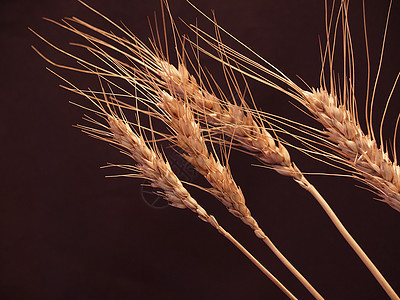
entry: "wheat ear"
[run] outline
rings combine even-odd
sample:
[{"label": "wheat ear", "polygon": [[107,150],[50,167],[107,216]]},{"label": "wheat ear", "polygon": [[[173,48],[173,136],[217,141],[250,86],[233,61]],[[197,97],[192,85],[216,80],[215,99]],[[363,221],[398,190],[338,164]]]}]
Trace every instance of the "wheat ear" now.
[{"label": "wheat ear", "polygon": [[378,146],[377,142],[372,134],[365,134],[362,130],[356,116],[338,101],[338,97],[333,93],[329,93],[323,88],[319,89],[314,89],[310,92],[304,91],[302,101],[303,104],[324,127],[326,138],[335,144],[337,154],[336,159],[349,166],[353,169],[355,174],[366,184],[375,190],[377,194],[385,202],[398,211],[400,211],[400,169],[396,161],[392,162],[382,145]]},{"label": "wheat ear", "polygon": [[106,119],[109,132],[83,127],[83,131],[92,136],[111,143],[124,149],[124,153],[131,157],[136,163],[135,168],[137,171],[137,176],[148,180],[153,188],[157,188],[162,190],[162,196],[171,206],[183,209],[187,208],[196,214],[202,220],[208,223],[233,244],[278,287],[292,300],[297,298],[255,258],[230,234],[222,227],[218,223],[214,216],[208,214],[192,197],[172,170],[167,160],[165,160],[156,147],[150,148],[145,141],[142,136],[135,133],[127,121],[112,114],[108,114]]},{"label": "wheat ear", "polygon": [[292,264],[287,259],[272,242],[259,226],[256,221],[251,215],[250,211],[245,203],[245,198],[241,190],[235,182],[229,169],[221,164],[208,150],[206,145],[199,125],[196,121],[189,103],[182,99],[177,99],[164,91],[160,91],[160,103],[157,105],[162,108],[169,116],[169,120],[164,121],[173,129],[175,143],[185,152],[184,156],[186,160],[192,164],[196,170],[206,178],[213,188],[210,192],[224,204],[231,213],[242,220],[246,224],[251,227],[257,237],[261,239],[308,290],[316,299],[324,299],[316,290]]},{"label": "wheat ear", "polygon": [[[351,167],[359,178],[363,182],[376,190],[378,195],[388,204],[400,212],[400,195],[399,191],[400,175],[400,169],[396,162],[392,162],[387,153],[382,147],[378,147],[376,141],[373,136],[364,134],[354,114],[349,111],[345,106],[339,104],[337,98],[334,94],[330,94],[323,88],[317,90],[313,89],[312,92],[303,91],[304,99],[302,102],[322,125],[326,130],[326,135],[329,140],[333,142],[337,150],[336,160],[341,162]],[[350,239],[346,239],[385,290],[391,299],[400,299],[393,289],[372,262],[356,243]]]}]

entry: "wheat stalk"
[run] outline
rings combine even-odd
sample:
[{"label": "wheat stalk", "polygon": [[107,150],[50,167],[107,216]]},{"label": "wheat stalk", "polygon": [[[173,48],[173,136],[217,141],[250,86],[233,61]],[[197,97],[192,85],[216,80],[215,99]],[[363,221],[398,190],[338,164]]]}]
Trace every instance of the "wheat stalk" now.
[{"label": "wheat stalk", "polygon": [[[163,197],[171,206],[182,209],[188,209],[195,213],[200,219],[208,223],[232,243],[258,268],[292,300],[297,298],[277,279],[255,258],[230,234],[222,227],[218,223],[214,216],[208,214],[189,193],[172,170],[170,165],[166,159],[162,156],[156,145],[151,148],[141,135],[134,132],[125,117],[120,118],[114,113],[107,113],[99,103],[98,107],[105,116],[108,131],[100,130],[84,126],[80,126],[84,132],[95,138],[111,143],[123,149],[123,153],[132,158],[136,163],[134,168],[137,172],[136,177],[143,178],[149,181],[151,186],[157,189],[162,189],[160,193]],[[95,124],[106,127],[99,122],[91,120]],[[91,101],[94,101],[92,97]]]}]

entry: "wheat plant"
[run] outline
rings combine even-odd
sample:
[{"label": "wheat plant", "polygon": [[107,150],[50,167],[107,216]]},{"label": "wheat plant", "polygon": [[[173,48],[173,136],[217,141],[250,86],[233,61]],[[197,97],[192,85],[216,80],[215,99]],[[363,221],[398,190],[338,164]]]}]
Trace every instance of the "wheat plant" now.
[{"label": "wheat plant", "polygon": [[[344,226],[325,200],[291,159],[287,146],[293,146],[314,157],[321,156],[350,169],[354,177],[370,186],[383,201],[400,211],[400,172],[395,154],[392,162],[384,143],[381,125],[380,142],[375,138],[372,123],[372,112],[377,79],[374,84],[370,105],[366,104],[366,112],[370,108],[366,134],[362,131],[357,112],[354,91],[354,65],[348,18],[348,1],[341,1],[337,15],[326,16],[327,45],[322,52],[323,70],[326,64],[329,69],[329,85],[321,71],[321,88],[306,90],[301,88],[276,68],[263,59],[261,63],[242,54],[222,42],[221,32],[233,37],[217,24],[216,20],[201,12],[215,27],[215,36],[210,35],[197,26],[191,25],[195,41],[180,35],[169,8],[168,3],[164,2],[167,18],[162,7],[162,25],[160,30],[156,24],[149,47],[126,27],[119,25],[85,3],[80,2],[109,22],[121,35],[101,29],[75,17],[65,18],[62,22],[50,21],[82,38],[84,42],[73,44],[88,51],[95,60],[90,61],[57,46],[33,31],[40,38],[52,47],[76,61],[79,66],[74,66],[56,63],[34,48],[45,59],[54,66],[96,76],[108,86],[108,90],[84,90],[60,76],[68,84],[66,88],[87,98],[95,105],[94,109],[85,108],[104,119],[105,124],[90,118],[86,119],[103,130],[80,125],[82,130],[92,136],[118,146],[137,163],[135,167],[122,167],[135,170],[140,178],[145,178],[151,182],[151,186],[162,189],[162,195],[170,205],[180,208],[188,208],[214,227],[243,253],[290,298],[295,299],[294,295],[285,287],[240,244],[228,233],[193,199],[173,172],[156,145],[164,138],[183,151],[183,156],[210,184],[212,188],[203,188],[217,198],[228,210],[251,228],[308,290],[317,299],[324,299],[278,249],[260,227],[251,214],[241,190],[234,180],[228,164],[230,149],[236,149],[254,156],[266,166],[282,175],[290,177],[316,199],[339,231],[371,272],[390,298],[399,299],[396,293]],[[282,92],[302,104],[325,129],[319,130],[302,123],[298,130],[303,136],[281,129],[279,123],[293,129],[294,121],[269,115],[249,106],[243,94],[250,92],[246,77],[261,82]],[[344,47],[344,78],[341,88],[337,86],[333,65],[337,28],[342,21]],[[200,52],[222,63],[224,82],[229,88],[230,97],[226,95],[218,82],[200,63]],[[151,119],[161,120],[169,129],[140,126],[139,117],[134,120],[125,117],[124,110],[135,116],[144,115]],[[287,142],[281,137],[281,133],[287,133],[306,145],[305,149]],[[219,158],[216,152],[210,153],[206,141],[222,147],[223,159]],[[168,50],[166,23],[170,23],[174,50]],[[152,137],[152,148],[144,138],[142,131],[148,131]],[[217,52],[213,54],[198,44],[200,40]],[[258,57],[251,49],[235,39],[242,46]],[[171,56],[176,57],[176,67],[172,62]],[[244,84],[245,88],[241,89],[238,77]],[[138,126],[139,132],[133,131],[132,126]],[[125,88],[120,82],[128,83]]]}]

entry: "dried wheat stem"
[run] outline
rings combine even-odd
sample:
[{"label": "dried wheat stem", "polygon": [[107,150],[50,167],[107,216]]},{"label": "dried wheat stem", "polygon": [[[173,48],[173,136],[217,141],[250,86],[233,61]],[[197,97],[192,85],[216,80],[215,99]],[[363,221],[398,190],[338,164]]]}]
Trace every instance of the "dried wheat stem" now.
[{"label": "dried wheat stem", "polygon": [[147,146],[143,138],[133,132],[128,123],[114,116],[109,115],[107,120],[112,137],[108,140],[119,146],[124,148],[136,163],[136,167],[141,177],[145,178],[150,181],[152,187],[158,188],[163,191],[163,197],[168,201],[170,205],[179,208],[187,208],[194,212],[202,220],[212,225],[215,229],[232,243],[255,265],[292,300],[297,298],[282,284],[257,260],[235,239],[223,228],[220,226],[214,216],[210,215],[193,199],[172,170],[168,162],[156,151]]},{"label": "dried wheat stem", "polygon": [[264,242],[282,262],[310,292],[316,299],[324,299],[314,288],[277,248],[259,226],[256,221],[251,215],[250,211],[245,203],[245,199],[241,190],[236,184],[229,169],[221,164],[208,150],[202,135],[200,127],[196,121],[190,105],[185,100],[175,98],[163,90],[160,94],[160,103],[157,105],[162,108],[170,118],[164,121],[173,129],[175,136],[175,143],[185,152],[184,156],[186,160],[192,164],[196,170],[204,176],[213,188],[211,192],[223,203],[232,214],[239,218],[246,224],[252,228],[256,236],[264,241]]},{"label": "dried wheat stem", "polygon": [[[218,231],[220,233],[232,243],[251,261],[269,278],[291,299],[297,299],[293,294],[274,277],[269,271],[250,254],[235,238],[220,226],[212,215],[210,215],[210,221],[211,225],[215,227]],[[214,226],[214,222],[216,223]]]},{"label": "dried wheat stem", "polygon": [[314,186],[310,185],[308,190],[315,198],[320,204],[341,234],[356,253],[365,265],[370,271],[391,299],[400,299],[396,293],[374,264],[373,263],[343,225],[330,207],[315,188]]}]

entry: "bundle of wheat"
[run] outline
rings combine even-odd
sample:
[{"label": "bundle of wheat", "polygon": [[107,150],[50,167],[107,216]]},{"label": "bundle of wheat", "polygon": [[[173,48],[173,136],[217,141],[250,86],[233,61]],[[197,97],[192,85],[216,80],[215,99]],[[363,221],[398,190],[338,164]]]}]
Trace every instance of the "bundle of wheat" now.
[{"label": "bundle of wheat", "polygon": [[[400,172],[396,159],[392,162],[384,148],[378,145],[373,134],[372,123],[368,123],[368,133],[364,135],[357,118],[351,72],[348,79],[345,74],[343,93],[340,101],[335,91],[332,65],[333,55],[328,42],[326,50],[329,62],[332,91],[328,92],[324,80],[320,89],[313,89],[309,92],[302,89],[271,64],[263,65],[241,54],[223,43],[220,37],[221,27],[212,19],[207,17],[215,25],[216,38],[194,27],[197,36],[218,52],[215,56],[196,43],[188,41],[194,48],[218,60],[224,66],[226,82],[234,87],[239,95],[233,102],[226,99],[216,82],[219,96],[205,83],[214,79],[205,74],[196,55],[194,59],[200,68],[192,75],[187,66],[192,63],[184,46],[186,39],[180,37],[166,2],[165,6],[170,17],[176,55],[178,62],[176,67],[170,62],[168,50],[164,52],[161,46],[158,30],[149,47],[132,33],[83,3],[86,6],[111,23],[123,36],[100,29],[77,18],[67,18],[61,23],[53,22],[84,39],[87,44],[75,44],[89,51],[98,62],[89,61],[59,48],[37,34],[40,38],[59,51],[76,60],[83,68],[56,64],[34,49],[50,63],[58,67],[95,75],[119,91],[106,93],[102,90],[105,99],[100,100],[94,95],[98,92],[83,91],[66,80],[72,90],[96,102],[96,109],[106,118],[108,132],[86,127],[80,127],[89,134],[123,148],[125,153],[134,159],[139,176],[149,180],[152,186],[163,190],[163,195],[170,205],[180,208],[188,208],[214,227],[234,244],[283,291],[290,297],[295,297],[219,225],[213,216],[207,214],[188,193],[155,146],[151,150],[142,137],[134,132],[126,119],[104,109],[104,103],[121,111],[127,109],[160,119],[169,126],[171,132],[161,134],[184,151],[183,157],[213,186],[207,190],[226,206],[229,211],[253,229],[256,236],[264,241],[276,255],[317,300],[323,298],[277,249],[252,216],[245,202],[245,197],[233,178],[227,163],[223,165],[218,157],[207,149],[206,136],[223,147],[227,144],[253,155],[263,163],[280,174],[290,177],[315,198],[325,211],[333,223],[391,298],[398,299],[396,293],[340,221],[328,204],[292,160],[283,140],[279,138],[274,130],[264,125],[272,120],[265,118],[265,114],[249,107],[236,84],[234,72],[262,82],[290,96],[306,107],[325,129],[318,137],[317,146],[312,146],[313,152],[319,151],[321,142],[336,151],[327,157],[350,167],[358,178],[376,190],[383,200],[400,211]],[[351,45],[347,16],[348,1],[342,1],[337,19],[342,15],[344,26],[344,36],[348,38],[347,43]],[[135,100],[135,105],[119,99],[116,95]],[[129,83],[128,90],[118,84],[118,80]],[[153,135],[158,132],[150,126],[149,130]],[[139,108],[138,103],[145,104],[146,109]],[[107,94],[113,97],[112,104],[107,98]],[[164,34],[166,24],[163,13]],[[83,29],[91,30],[96,34],[89,33]],[[328,36],[332,27],[329,23]],[[306,133],[314,129],[307,128]]]}]

